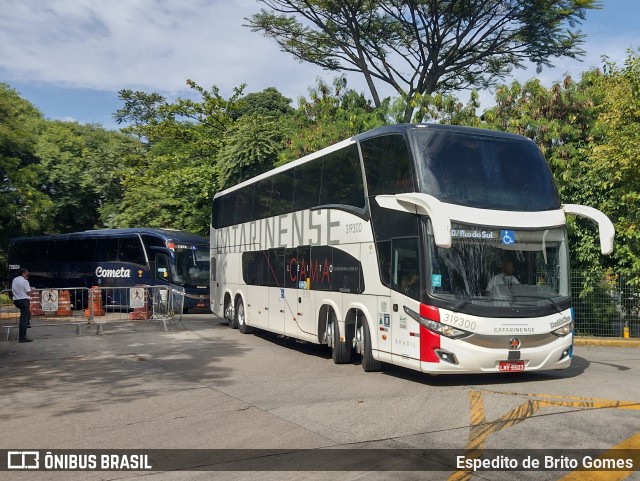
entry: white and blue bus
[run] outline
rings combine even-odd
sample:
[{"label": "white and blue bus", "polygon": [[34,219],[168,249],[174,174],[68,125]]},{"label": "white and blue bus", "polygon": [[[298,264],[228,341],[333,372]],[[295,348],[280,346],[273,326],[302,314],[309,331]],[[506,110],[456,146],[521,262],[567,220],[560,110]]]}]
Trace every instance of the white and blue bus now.
[{"label": "white and blue bus", "polygon": [[429,373],[473,373],[530,371],[568,368],[572,356],[574,320],[571,307],[566,213],[586,216],[598,222],[603,254],[613,250],[613,225],[603,213],[585,206],[562,205],[549,167],[535,143],[524,137],[490,130],[421,124],[389,126],[366,132],[215,194],[211,228],[211,310],[245,333],[256,328],[331,347],[335,363],[350,362],[354,353],[360,353],[365,371],[379,370],[382,361]]},{"label": "white and blue bus", "polygon": [[[209,240],[193,234],[176,230],[141,228],[95,230],[48,236],[14,238],[10,242],[8,252],[9,274],[12,279],[21,267],[28,269],[30,283],[33,288],[85,288],[94,286],[107,287],[132,287],[136,285],[167,285],[178,286],[185,292],[184,309],[209,309]],[[74,302],[85,304],[86,300],[78,299]],[[75,305],[77,309],[87,306]]]}]

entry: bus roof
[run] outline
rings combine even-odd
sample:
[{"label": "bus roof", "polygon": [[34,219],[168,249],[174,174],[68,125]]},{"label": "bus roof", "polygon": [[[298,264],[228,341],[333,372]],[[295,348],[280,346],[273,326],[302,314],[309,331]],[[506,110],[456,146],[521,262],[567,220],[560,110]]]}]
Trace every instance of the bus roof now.
[{"label": "bus roof", "polygon": [[418,129],[423,129],[436,130],[466,134],[471,135],[477,135],[489,137],[504,138],[523,141],[534,142],[527,137],[520,135],[502,131],[498,131],[484,128],[460,126],[456,125],[440,124],[422,123],[420,124],[400,124],[376,128],[360,134],[355,135],[352,139],[359,141],[369,138],[391,133],[404,133],[411,130]]},{"label": "bus roof", "polygon": [[161,238],[165,240],[169,239],[180,242],[198,244],[209,243],[208,238],[184,231],[169,229],[141,228],[121,228],[117,229],[107,229],[89,230],[78,232],[28,237],[22,237],[11,239],[13,241],[31,241],[48,239],[53,240],[63,240],[83,238],[93,238],[116,237],[135,234],[148,235],[153,235]]}]

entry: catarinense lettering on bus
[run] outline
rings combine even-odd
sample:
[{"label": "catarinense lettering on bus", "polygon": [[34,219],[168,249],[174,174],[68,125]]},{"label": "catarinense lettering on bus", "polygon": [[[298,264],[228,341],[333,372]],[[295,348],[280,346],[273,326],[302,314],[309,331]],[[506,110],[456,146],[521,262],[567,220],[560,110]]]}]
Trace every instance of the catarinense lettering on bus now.
[{"label": "catarinense lettering on bus", "polygon": [[[324,209],[316,211],[302,211],[231,226],[216,230],[216,244],[218,252],[241,252],[245,250],[251,250],[249,246],[254,246],[260,249],[265,249],[298,245],[338,245],[337,232],[342,222],[331,220],[331,210]],[[325,221],[321,222],[324,215]],[[322,229],[325,224],[327,229]]]}]

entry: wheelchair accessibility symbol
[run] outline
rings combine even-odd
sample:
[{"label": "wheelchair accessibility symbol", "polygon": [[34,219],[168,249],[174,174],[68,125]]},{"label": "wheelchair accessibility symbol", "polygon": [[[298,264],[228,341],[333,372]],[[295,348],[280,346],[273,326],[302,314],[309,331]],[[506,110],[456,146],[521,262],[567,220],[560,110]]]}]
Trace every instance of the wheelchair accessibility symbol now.
[{"label": "wheelchair accessibility symbol", "polygon": [[506,245],[510,245],[515,243],[515,235],[514,231],[510,230],[502,230],[501,233],[501,242]]}]

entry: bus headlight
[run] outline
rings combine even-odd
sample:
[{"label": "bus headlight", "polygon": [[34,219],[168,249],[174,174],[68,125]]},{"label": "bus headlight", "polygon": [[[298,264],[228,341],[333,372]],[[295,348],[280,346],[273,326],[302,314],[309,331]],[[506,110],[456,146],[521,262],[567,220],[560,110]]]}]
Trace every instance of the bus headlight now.
[{"label": "bus headlight", "polygon": [[559,337],[563,337],[569,334],[573,331],[573,322],[570,322],[551,332],[555,335]]},{"label": "bus headlight", "polygon": [[466,337],[472,334],[472,333],[452,327],[452,326],[430,319],[424,317],[405,306],[404,307],[404,311],[422,326],[435,333],[450,338],[454,339]]}]

